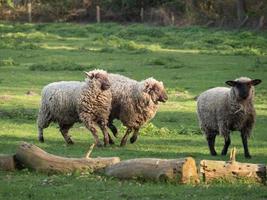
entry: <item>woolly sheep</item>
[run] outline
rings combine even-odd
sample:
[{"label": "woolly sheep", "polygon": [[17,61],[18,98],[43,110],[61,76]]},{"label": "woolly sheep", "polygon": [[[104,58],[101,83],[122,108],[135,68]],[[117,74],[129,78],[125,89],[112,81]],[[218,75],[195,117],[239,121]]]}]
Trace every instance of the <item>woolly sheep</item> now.
[{"label": "woolly sheep", "polygon": [[243,145],[244,149],[244,154],[246,158],[251,158],[248,147],[247,140],[250,135],[251,135],[256,115],[255,110],[253,104],[254,90],[254,86],[258,85],[262,81],[258,79],[251,80],[250,78],[242,77],[232,81],[226,81],[227,86],[228,84],[232,88],[221,87],[217,87],[206,91],[201,94],[200,95],[197,100],[197,112],[200,126],[206,136],[211,155],[217,155],[214,147],[216,135],[220,134],[224,136],[225,143],[221,154],[226,156],[229,145],[231,144],[230,134],[231,131],[240,131]]},{"label": "woolly sheep", "polygon": [[168,98],[162,82],[157,81],[153,78],[149,78],[140,82],[127,78],[127,77],[115,74],[109,74],[109,78],[111,85],[112,101],[112,105],[111,112],[108,125],[115,137],[117,135],[117,131],[116,127],[112,123],[114,119],[119,119],[127,128],[126,132],[121,141],[121,146],[124,146],[126,143],[129,135],[133,130],[134,132],[129,142],[134,143],[137,139],[139,130],[142,125],[154,117],[158,108],[158,102],[165,102]]},{"label": "woolly sheep", "polygon": [[39,141],[44,143],[43,133],[43,129],[48,127],[51,122],[54,122],[59,124],[60,131],[67,144],[73,144],[73,142],[68,134],[69,129],[77,122],[83,122],[88,129],[92,132],[96,143],[99,147],[101,144],[98,138],[95,125],[98,125],[101,129],[104,135],[104,144],[113,143],[113,141],[108,139],[107,124],[111,106],[111,99],[110,84],[107,77],[107,72],[100,70],[94,70],[89,72],[85,72],[87,77],[85,82],[71,81],[64,81],[51,83],[44,87],[42,91],[42,99],[37,121]]}]

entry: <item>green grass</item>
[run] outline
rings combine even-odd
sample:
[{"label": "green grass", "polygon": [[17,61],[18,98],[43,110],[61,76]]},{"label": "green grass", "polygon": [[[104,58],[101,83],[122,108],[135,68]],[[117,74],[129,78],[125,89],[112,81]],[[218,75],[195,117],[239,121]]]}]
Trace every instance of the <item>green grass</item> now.
[{"label": "green grass", "polygon": [[[253,136],[249,142],[250,149],[253,159],[247,161],[243,156],[243,151],[240,137],[238,133],[233,134],[232,146],[236,146],[238,150],[237,159],[242,162],[267,163],[267,137],[266,133],[267,125],[267,32],[235,31],[229,31],[196,27],[177,28],[173,27],[157,27],[137,24],[121,25],[111,23],[82,25],[76,24],[18,24],[0,23],[0,153],[15,153],[18,144],[22,141],[31,142],[54,154],[72,157],[82,157],[88,149],[93,140],[92,136],[81,124],[76,124],[70,131],[76,144],[72,146],[66,146],[62,137],[57,129],[57,125],[53,125],[46,129],[44,135],[46,142],[41,145],[37,140],[36,118],[38,111],[41,90],[43,86],[51,82],[63,80],[84,80],[83,71],[95,68],[101,68],[114,73],[119,73],[130,77],[139,80],[152,76],[157,79],[163,81],[168,91],[169,101],[161,106],[155,118],[141,130],[141,135],[136,144],[129,144],[124,148],[119,147],[119,143],[125,129],[117,122],[121,132],[115,146],[93,150],[92,156],[118,156],[124,159],[143,157],[174,158],[193,156],[198,162],[202,159],[228,160],[228,157],[211,157],[204,137],[200,133],[195,111],[196,103],[194,99],[200,92],[215,86],[224,86],[224,81],[242,76],[262,79],[263,83],[257,87],[255,102],[257,113],[257,121]],[[0,199],[138,199],[267,199],[267,187],[251,183],[231,183],[219,182],[211,185],[185,186],[167,183],[142,182],[134,180],[124,181],[89,174],[59,175],[48,176],[44,174],[24,170],[19,172],[0,172]],[[223,139],[218,136],[216,146],[219,153],[222,148]]]}]

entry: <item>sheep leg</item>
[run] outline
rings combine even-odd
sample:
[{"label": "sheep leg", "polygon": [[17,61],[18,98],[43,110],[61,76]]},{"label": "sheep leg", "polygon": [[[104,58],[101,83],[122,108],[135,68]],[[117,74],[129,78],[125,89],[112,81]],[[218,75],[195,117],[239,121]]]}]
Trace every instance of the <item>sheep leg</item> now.
[{"label": "sheep leg", "polygon": [[109,144],[111,145],[115,144],[115,143],[111,137],[109,133],[108,135],[109,139]]},{"label": "sheep leg", "polygon": [[38,127],[38,138],[39,142],[43,143],[44,142],[43,133],[43,128],[39,127]]},{"label": "sheep leg", "polygon": [[132,132],[132,129],[128,128],[126,131],[126,132],[121,141],[120,146],[125,146],[126,145],[129,134]]},{"label": "sheep leg", "polygon": [[248,140],[247,135],[245,131],[241,131],[241,136],[244,150],[244,154],[246,158],[251,158],[251,156],[249,152],[247,138]]},{"label": "sheep leg", "polygon": [[228,150],[228,146],[229,147],[231,143],[231,139],[229,135],[228,138],[226,135],[224,138],[225,141],[223,149],[221,153],[221,155],[226,155]]},{"label": "sheep leg", "polygon": [[74,143],[68,133],[69,129],[73,126],[71,125],[60,125],[60,131],[64,139],[67,144],[74,144]]},{"label": "sheep leg", "polygon": [[86,120],[88,121],[84,121],[84,123],[88,130],[90,130],[90,131],[92,134],[94,138],[96,146],[98,147],[102,147],[103,145],[100,141],[98,137],[96,128],[94,126],[90,121],[91,120]]},{"label": "sheep leg", "polygon": [[112,132],[115,138],[116,136],[117,138],[118,132],[118,131],[116,127],[114,126],[112,122],[109,122],[108,125],[109,128]]},{"label": "sheep leg", "polygon": [[37,124],[38,122],[38,138],[39,142],[43,143],[44,141],[43,133],[43,129],[47,128],[49,125],[51,121],[51,118],[49,114],[45,115],[47,114],[44,114],[41,110],[38,115]]},{"label": "sheep leg", "polygon": [[208,134],[207,137],[208,144],[210,152],[211,155],[216,156],[217,154],[216,150],[215,149],[215,144],[216,134]]},{"label": "sheep leg", "polygon": [[131,138],[130,137],[130,142],[133,143],[137,140],[139,132],[139,129],[135,129],[133,134]]},{"label": "sheep leg", "polygon": [[104,138],[104,146],[106,146],[110,143],[109,142],[110,137],[106,127],[106,124],[103,122],[102,122],[98,125],[100,125],[100,128],[103,134]]}]

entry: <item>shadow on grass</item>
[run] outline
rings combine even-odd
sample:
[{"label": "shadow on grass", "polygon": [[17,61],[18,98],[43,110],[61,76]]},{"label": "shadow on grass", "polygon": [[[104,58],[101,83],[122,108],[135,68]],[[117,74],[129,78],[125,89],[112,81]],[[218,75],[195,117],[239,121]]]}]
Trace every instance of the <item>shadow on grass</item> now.
[{"label": "shadow on grass", "polygon": [[[92,154],[92,157],[112,157],[117,156],[124,160],[124,159],[145,158],[149,157],[153,158],[176,159],[190,156],[194,158],[198,161],[203,159],[216,160],[228,160],[229,156],[210,156],[205,142],[194,141],[187,139],[177,139],[173,140],[169,139],[152,139],[147,137],[142,140],[138,141],[138,143],[133,145],[128,143],[126,147],[120,147],[118,144],[111,146],[100,148],[95,148]],[[31,137],[17,137],[5,135],[1,135],[0,138],[0,151],[7,154],[14,153],[22,141],[34,144],[39,147],[51,154],[68,157],[83,157],[88,150],[90,145],[93,143],[92,139],[86,141],[76,140],[74,145],[66,145],[63,139],[55,139],[57,140],[46,139],[44,143],[39,143],[38,140]],[[260,160],[260,156],[258,153],[253,160],[259,162]],[[242,159],[241,155],[240,156],[242,161],[249,161]],[[238,153],[242,155],[242,152]],[[182,146],[182,150],[180,150]]]}]

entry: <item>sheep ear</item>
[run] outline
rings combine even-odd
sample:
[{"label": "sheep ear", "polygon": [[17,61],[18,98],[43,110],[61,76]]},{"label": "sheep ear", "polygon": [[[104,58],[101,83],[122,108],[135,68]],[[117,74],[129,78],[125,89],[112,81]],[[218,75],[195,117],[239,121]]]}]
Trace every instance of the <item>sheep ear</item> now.
[{"label": "sheep ear", "polygon": [[153,89],[153,85],[152,85],[149,83],[145,83],[144,90],[143,91],[147,93],[151,91]]},{"label": "sheep ear", "polygon": [[259,79],[255,79],[251,81],[252,85],[256,86],[257,85],[261,83],[262,81]]},{"label": "sheep ear", "polygon": [[93,79],[94,77],[94,73],[92,73],[84,71],[84,72],[88,78]]},{"label": "sheep ear", "polygon": [[236,81],[233,81],[229,80],[231,81],[226,81],[225,83],[230,86],[232,86],[232,87],[236,85]]}]

